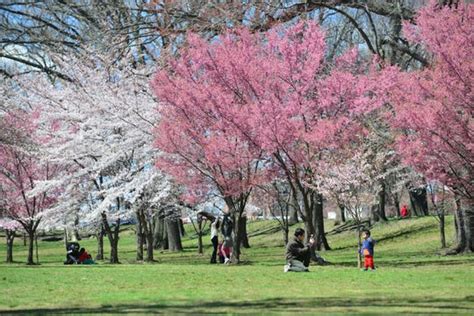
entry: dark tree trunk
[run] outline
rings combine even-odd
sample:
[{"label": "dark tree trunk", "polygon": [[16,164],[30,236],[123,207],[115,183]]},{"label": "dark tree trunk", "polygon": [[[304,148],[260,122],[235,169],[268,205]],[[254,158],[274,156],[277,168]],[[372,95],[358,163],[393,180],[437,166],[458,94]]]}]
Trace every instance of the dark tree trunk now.
[{"label": "dark tree trunk", "polygon": [[445,229],[445,218],[444,209],[442,210],[440,210],[439,219],[440,240],[441,244],[441,248],[446,248],[446,244]]},{"label": "dark tree trunk", "polygon": [[203,254],[203,243],[202,236],[203,238],[202,226],[203,220],[199,218],[197,221],[198,228],[197,232],[198,236],[198,254]]},{"label": "dark tree trunk", "polygon": [[36,257],[36,264],[37,264],[41,263],[39,261],[39,255],[38,240],[38,236],[39,235],[35,234],[35,241]]},{"label": "dark tree trunk", "polygon": [[305,242],[308,242],[312,234],[314,238],[315,233],[314,235],[315,230],[313,221],[305,221],[304,224],[304,228],[306,233],[306,237]]},{"label": "dark tree trunk", "polygon": [[[390,36],[393,40],[394,41],[398,41],[402,28],[402,20],[400,16],[401,15],[399,10],[396,11],[399,11],[390,16],[389,22],[390,32]],[[390,43],[390,48],[387,55],[388,55],[391,65],[395,65],[400,64],[401,59],[400,58],[399,50],[396,47],[396,43]]]},{"label": "dark tree trunk", "polygon": [[474,216],[472,208],[467,209],[463,209],[463,206],[459,197],[455,197],[456,205],[455,218],[456,230],[456,234],[457,246],[449,254],[465,253],[474,251],[474,238],[473,234],[474,228]]},{"label": "dark tree trunk", "polygon": [[102,213],[102,223],[104,227],[105,232],[109,240],[111,250],[110,257],[110,263],[115,264],[116,264],[120,263],[118,257],[118,246],[119,234],[120,222],[120,218],[117,218],[117,220],[113,231],[109,225],[107,219],[107,215],[104,213]]},{"label": "dark tree trunk", "polygon": [[314,237],[316,244],[316,250],[329,250],[331,249],[327,241],[325,234],[324,222],[323,209],[323,195],[318,193],[314,195],[315,199],[313,206],[314,211],[313,216],[313,223],[315,231]]},{"label": "dark tree trunk", "polygon": [[74,221],[74,227],[73,231],[74,237],[78,242],[79,240],[80,242],[81,238],[78,228],[79,224],[79,215],[78,217],[77,213]]},{"label": "dark tree trunk", "polygon": [[239,244],[244,248],[250,248],[250,247],[247,234],[247,228],[246,230],[247,224],[247,218],[246,216],[242,216],[239,222],[239,231],[241,243]]},{"label": "dark tree trunk", "polygon": [[305,240],[305,242],[308,242],[312,234],[315,239],[316,237],[315,220],[314,221],[315,213],[314,208],[311,199],[311,194],[307,193],[308,194],[303,194],[303,199],[304,215],[303,220],[305,228],[304,228],[306,233]]},{"label": "dark tree trunk", "polygon": [[32,230],[28,231],[27,230],[28,236],[28,251],[27,264],[29,265],[33,265],[34,263],[34,257],[33,259],[34,253],[34,246],[35,232]]},{"label": "dark tree trunk", "polygon": [[295,224],[299,222],[298,217],[298,208],[297,208],[295,203],[298,203],[298,201],[293,198],[292,199],[293,206],[292,204],[290,208],[289,225],[291,225]]},{"label": "dark tree trunk", "polygon": [[378,194],[378,216],[381,221],[387,221],[387,218],[385,213],[386,195],[386,188],[385,183],[383,180],[381,183],[381,189]]},{"label": "dark tree trunk", "polygon": [[97,254],[95,259],[98,260],[103,260],[104,258],[104,247],[103,238],[105,233],[104,230],[103,225],[101,224],[97,233],[97,239],[98,245]]},{"label": "dark tree trunk", "polygon": [[169,239],[168,232],[167,228],[166,221],[164,223],[164,227],[162,240],[161,247],[162,250],[169,250]]},{"label": "dark tree trunk", "polygon": [[13,230],[7,230],[9,229],[5,230],[6,235],[7,253],[6,262],[9,263],[13,263],[13,246],[15,235],[15,231]]},{"label": "dark tree trunk", "polygon": [[358,247],[357,256],[358,268],[360,269],[362,266],[362,255],[360,251],[361,247],[362,249],[361,234],[361,225],[359,221],[357,221],[357,229]]},{"label": "dark tree trunk", "polygon": [[140,238],[142,243],[141,247],[142,251],[142,259],[143,257],[143,242],[146,241],[147,252],[146,261],[149,262],[154,262],[154,252],[153,254],[154,246],[153,244],[154,240],[154,229],[153,220],[147,218],[146,213],[146,209],[142,207],[137,212],[137,217],[140,224],[140,228],[141,234]]},{"label": "dark tree trunk", "polygon": [[168,239],[168,249],[171,251],[181,251],[183,250],[181,242],[180,227],[179,221],[176,217],[175,219],[167,219],[166,222],[167,231]]},{"label": "dark tree trunk", "polygon": [[410,200],[413,211],[416,216],[424,216],[428,215],[428,206],[427,193],[426,188],[416,188],[418,189],[413,189],[409,190],[409,192]]},{"label": "dark tree trunk", "polygon": [[378,206],[379,205],[375,204],[371,206],[371,217],[370,217],[372,222],[378,222],[380,220],[378,210]]},{"label": "dark tree trunk", "polygon": [[288,228],[284,229],[283,227],[282,231],[283,233],[283,237],[285,245],[287,245],[289,240],[289,230]]},{"label": "dark tree trunk", "polygon": [[393,194],[393,200],[395,208],[396,208],[397,216],[399,218],[401,217],[400,210],[400,200],[397,192],[396,192],[394,193]]},{"label": "dark tree trunk", "polygon": [[241,216],[239,212],[238,211],[236,215],[234,211],[233,222],[234,236],[232,254],[231,258],[231,262],[234,263],[238,264],[240,262],[240,258],[241,250],[240,252],[241,241],[240,239],[242,235],[240,231],[241,226],[240,222],[241,220]]},{"label": "dark tree trunk", "polygon": [[158,249],[162,248],[163,250],[168,249],[168,241],[167,234],[166,225],[164,217],[156,215],[154,219],[155,223],[154,222],[153,237],[153,243],[154,249]]},{"label": "dark tree trunk", "polygon": [[457,248],[461,249],[465,249],[467,244],[466,239],[466,235],[464,231],[464,214],[461,207],[460,201],[457,198],[456,201],[455,219],[456,225],[456,234]]},{"label": "dark tree trunk", "polygon": [[28,237],[28,251],[27,264],[30,265],[36,264],[34,262],[34,248],[35,236],[37,228],[40,222],[40,220],[34,220],[26,223],[22,222],[20,222],[24,229]]},{"label": "dark tree trunk", "polygon": [[136,236],[136,247],[137,245],[136,252],[136,260],[138,261],[142,261],[143,259],[144,240],[142,226],[141,220],[139,215],[137,211],[137,213]]},{"label": "dark tree trunk", "polygon": [[346,222],[345,211],[345,206],[341,204],[338,205],[340,212],[340,217],[342,223]]},{"label": "dark tree trunk", "polygon": [[186,233],[183,220],[180,218],[179,217],[179,222],[180,236],[183,237],[187,234]]},{"label": "dark tree trunk", "polygon": [[469,206],[471,207],[465,209],[464,211],[466,219],[465,226],[466,224],[466,239],[468,244],[468,248],[470,252],[474,252],[474,212],[473,205]]},{"label": "dark tree trunk", "polygon": [[153,262],[154,260],[154,254],[153,239],[153,235],[152,231],[148,231],[146,235],[147,243],[147,252],[146,261],[149,262]]}]

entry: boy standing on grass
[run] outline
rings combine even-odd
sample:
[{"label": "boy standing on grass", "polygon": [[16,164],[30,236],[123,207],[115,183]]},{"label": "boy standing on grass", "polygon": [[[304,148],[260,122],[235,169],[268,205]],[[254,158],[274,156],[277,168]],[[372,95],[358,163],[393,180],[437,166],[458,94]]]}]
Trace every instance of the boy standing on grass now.
[{"label": "boy standing on grass", "polygon": [[364,257],[364,271],[367,271],[370,266],[371,270],[375,270],[373,258],[374,254],[374,250],[375,240],[373,240],[370,236],[371,234],[369,230],[365,230],[364,232],[363,230],[363,238],[364,238],[360,252]]}]

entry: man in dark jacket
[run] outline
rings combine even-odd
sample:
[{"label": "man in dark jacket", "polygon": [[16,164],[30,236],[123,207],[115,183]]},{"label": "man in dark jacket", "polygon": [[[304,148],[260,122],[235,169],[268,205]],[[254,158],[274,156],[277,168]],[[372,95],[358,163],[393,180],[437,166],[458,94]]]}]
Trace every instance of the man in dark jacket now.
[{"label": "man in dark jacket", "polygon": [[284,268],[285,272],[291,271],[298,272],[309,271],[308,268],[310,262],[312,250],[315,240],[311,237],[308,244],[304,244],[305,235],[305,231],[301,228],[296,228],[294,235],[294,239],[288,242],[286,250],[286,259],[287,263]]}]

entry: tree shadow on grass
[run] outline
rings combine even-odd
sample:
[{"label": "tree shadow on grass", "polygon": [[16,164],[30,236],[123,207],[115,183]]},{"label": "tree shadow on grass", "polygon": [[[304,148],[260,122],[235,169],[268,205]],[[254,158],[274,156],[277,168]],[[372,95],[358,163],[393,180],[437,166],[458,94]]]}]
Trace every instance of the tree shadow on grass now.
[{"label": "tree shadow on grass", "polygon": [[373,299],[361,298],[319,297],[302,299],[280,298],[273,298],[262,300],[225,302],[227,301],[201,301],[195,302],[179,300],[173,300],[173,303],[139,304],[141,303],[131,304],[105,305],[98,307],[51,308],[33,309],[0,310],[0,314],[20,314],[24,315],[39,314],[96,314],[100,313],[125,314],[129,313],[138,314],[146,314],[150,313],[161,314],[175,313],[180,314],[213,314],[236,313],[330,313],[338,312],[365,313],[391,313],[398,312],[422,314],[436,314],[459,313],[469,314],[474,311],[474,296],[467,296],[459,299],[447,298],[421,298],[411,299],[387,298],[377,298]]},{"label": "tree shadow on grass", "polygon": [[[438,260],[380,260],[376,262],[376,266],[377,265],[383,268],[384,267],[409,268],[423,266],[438,265],[450,265],[448,266],[459,265],[474,264],[474,258],[470,259]],[[354,261],[346,261],[342,262],[338,262],[333,264],[334,266],[347,267],[353,267],[358,264]]]},{"label": "tree shadow on grass", "polygon": [[[375,238],[377,243],[382,243],[380,242],[388,241],[399,238],[404,236],[407,237],[410,235],[416,234],[426,230],[430,230],[436,227],[436,222],[435,224],[423,226],[415,229],[413,228],[397,231],[396,232],[387,234],[379,238]],[[333,250],[341,250],[353,248],[357,248],[357,244],[355,238],[354,239],[354,244],[340,247],[333,248]]]}]

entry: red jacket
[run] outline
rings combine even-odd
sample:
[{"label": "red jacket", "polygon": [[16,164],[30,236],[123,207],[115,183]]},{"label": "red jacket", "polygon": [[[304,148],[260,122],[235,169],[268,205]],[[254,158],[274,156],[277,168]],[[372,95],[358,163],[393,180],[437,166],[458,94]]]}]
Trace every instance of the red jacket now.
[{"label": "red jacket", "polygon": [[406,206],[403,206],[401,210],[401,216],[403,217],[407,217],[408,215],[408,210]]},{"label": "red jacket", "polygon": [[86,259],[90,259],[92,257],[85,251],[79,256],[78,260],[80,263],[84,262]]}]

